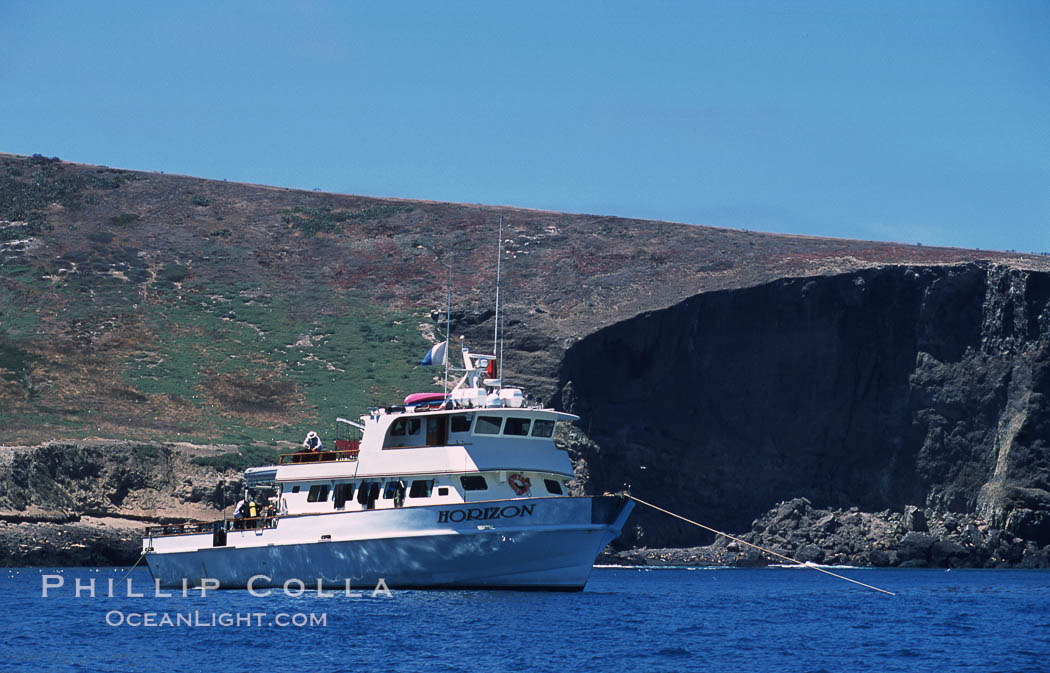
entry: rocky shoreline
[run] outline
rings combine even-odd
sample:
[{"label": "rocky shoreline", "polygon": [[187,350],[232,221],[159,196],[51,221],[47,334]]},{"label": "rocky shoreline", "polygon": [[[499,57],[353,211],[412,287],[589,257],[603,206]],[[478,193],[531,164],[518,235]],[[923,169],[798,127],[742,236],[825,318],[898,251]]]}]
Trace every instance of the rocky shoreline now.
[{"label": "rocky shoreline", "polygon": [[[1050,545],[1039,548],[1035,543],[1003,531],[969,515],[908,508],[903,512],[863,512],[856,509],[818,509],[803,497],[782,503],[755,521],[751,531],[733,536],[799,561],[832,566],[860,566],[914,568],[1050,568]],[[77,516],[67,520],[15,519],[9,516],[0,518],[0,567],[46,566],[124,566],[133,564],[139,556],[144,522],[116,517]],[[682,548],[654,548],[606,549],[595,563],[600,564],[645,566],[711,566],[756,567],[786,563],[782,560],[721,535],[711,545]]]},{"label": "rocky shoreline", "polygon": [[202,465],[194,460],[231,450],[227,447],[208,447],[185,444],[138,443],[112,440],[51,441],[37,446],[0,446],[0,567],[52,566],[127,566],[139,559],[145,526],[176,521],[221,519],[223,506],[235,502],[242,483],[239,474]]},{"label": "rocky shoreline", "polygon": [[[995,527],[975,516],[908,507],[904,512],[863,512],[858,509],[824,509],[814,507],[808,499],[796,498],[782,503],[753,522],[751,531],[733,536],[799,561],[827,565],[922,568],[1050,568],[1050,544],[1041,548],[1035,543]],[[726,566],[749,567],[781,564],[785,561],[723,536],[719,536],[711,545],[686,548],[635,548],[617,551],[608,548],[598,560],[599,564],[681,566]]]},{"label": "rocky shoreline", "polygon": [[74,522],[64,523],[32,521],[0,521],[0,566],[11,567],[129,566],[140,556],[144,525],[130,525],[125,522],[108,518],[83,517]]},{"label": "rocky shoreline", "polygon": [[[102,440],[55,441],[33,447],[0,447],[0,567],[130,565],[138,559],[145,524],[221,518],[223,506],[235,502],[242,485],[239,474],[202,465],[198,459],[227,451],[230,447],[204,447],[182,444],[141,444]],[[1026,531],[1039,533],[1042,521],[1013,513],[998,526],[973,514],[907,507],[903,511],[818,508],[804,497],[782,502],[752,522],[751,531],[731,533],[742,540],[803,562],[833,565],[893,567],[990,568],[1050,568],[1050,545],[1040,546]],[[785,562],[721,535],[706,546],[649,548],[643,526],[648,520],[642,514],[661,516],[638,506],[622,539],[599,556],[598,563],[632,565],[689,565],[759,566]]]}]

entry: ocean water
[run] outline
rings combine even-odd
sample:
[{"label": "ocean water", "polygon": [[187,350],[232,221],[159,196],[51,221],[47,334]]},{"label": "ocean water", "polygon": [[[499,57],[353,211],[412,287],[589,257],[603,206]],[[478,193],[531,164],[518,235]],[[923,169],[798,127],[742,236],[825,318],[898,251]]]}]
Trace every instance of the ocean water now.
[{"label": "ocean water", "polygon": [[[155,597],[147,569],[132,571],[132,591],[145,597],[128,597],[122,569],[33,569],[0,569],[0,671],[181,672],[220,671],[224,673],[434,671],[920,671],[1050,671],[1050,571],[853,569],[838,572],[897,593],[889,597],[804,569],[650,569],[596,568],[584,593],[485,591],[395,591],[373,595],[372,586],[321,597],[313,590],[296,597],[278,590],[264,598],[242,591],[190,592],[190,596]],[[78,577],[84,587],[95,578],[96,598],[73,595]],[[45,574],[49,583],[64,585],[41,596]],[[110,578],[114,579],[114,597],[104,596]]]}]

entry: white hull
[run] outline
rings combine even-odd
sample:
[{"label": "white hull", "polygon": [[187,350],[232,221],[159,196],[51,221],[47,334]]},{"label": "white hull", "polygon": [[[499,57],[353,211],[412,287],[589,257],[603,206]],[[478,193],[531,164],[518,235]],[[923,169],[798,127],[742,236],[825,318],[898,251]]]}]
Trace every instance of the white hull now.
[{"label": "white hull", "polygon": [[596,556],[618,535],[634,503],[611,498],[569,498],[563,497],[506,500],[450,506],[414,507],[282,518],[276,528],[229,532],[226,546],[213,547],[211,534],[184,535],[148,539],[146,560],[154,577],[165,587],[199,584],[204,578],[218,581],[223,588],[245,588],[251,577],[264,575],[252,583],[254,587],[281,586],[289,579],[301,580],[307,587],[345,588],[347,580],[354,589],[374,588],[381,578],[390,588],[452,587],[582,589],[587,582]]}]

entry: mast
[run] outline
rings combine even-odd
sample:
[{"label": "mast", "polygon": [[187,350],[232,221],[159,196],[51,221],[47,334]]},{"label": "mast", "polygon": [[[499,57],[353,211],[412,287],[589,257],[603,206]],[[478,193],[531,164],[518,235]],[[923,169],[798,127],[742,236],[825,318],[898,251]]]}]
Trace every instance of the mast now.
[{"label": "mast", "polygon": [[[503,218],[501,214],[499,222],[499,239],[497,253],[496,297],[494,328],[493,358],[497,356],[497,350],[499,334],[500,298],[500,280],[501,264],[502,242],[502,224]],[[498,377],[502,378],[502,368],[497,373]],[[502,362],[500,362],[500,367],[502,367]]]},{"label": "mast", "polygon": [[451,319],[451,296],[452,266],[449,261],[448,266],[447,297],[446,330],[446,341],[444,355],[445,363],[444,392],[447,404],[449,376],[450,343],[451,331],[450,327]]},{"label": "mast", "polygon": [[503,355],[505,335],[505,310],[500,315],[500,333],[499,356],[499,390],[502,390],[503,368]]}]

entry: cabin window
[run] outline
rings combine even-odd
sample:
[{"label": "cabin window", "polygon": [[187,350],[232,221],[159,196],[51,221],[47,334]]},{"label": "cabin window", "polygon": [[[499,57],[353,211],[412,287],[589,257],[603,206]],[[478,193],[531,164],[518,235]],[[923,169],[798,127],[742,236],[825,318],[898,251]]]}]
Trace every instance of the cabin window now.
[{"label": "cabin window", "polygon": [[323,502],[327,500],[329,489],[329,485],[314,485],[310,487],[307,499],[308,502]]},{"label": "cabin window", "polygon": [[431,496],[434,480],[413,480],[409,493],[409,498],[425,498]]},{"label": "cabin window", "polygon": [[396,447],[403,448],[406,444],[418,445],[418,440],[414,441],[403,439],[407,437],[420,437],[422,430],[422,419],[418,418],[398,418],[392,422],[384,442],[384,448]]},{"label": "cabin window", "polygon": [[499,417],[479,416],[475,424],[475,434],[499,434],[503,418]]},{"label": "cabin window", "polygon": [[403,484],[399,481],[390,481],[386,482],[383,494],[383,499],[390,499],[394,498],[396,491],[399,486],[403,488]]},{"label": "cabin window", "polygon": [[344,508],[346,500],[350,500],[353,498],[354,488],[354,483],[340,483],[335,485],[333,496],[334,509],[335,508],[339,509]]},{"label": "cabin window", "polygon": [[487,483],[484,477],[480,475],[472,475],[470,476],[464,476],[460,478],[463,487],[465,491],[487,490]]},{"label": "cabin window", "polygon": [[293,493],[299,493],[300,491],[300,487],[297,483],[296,485],[292,486],[291,491]]},{"label": "cabin window", "polygon": [[529,434],[531,419],[523,418],[507,417],[504,429],[504,435],[525,436]]},{"label": "cabin window", "polygon": [[390,436],[419,435],[421,427],[421,420],[418,418],[398,418],[391,425],[389,433]]},{"label": "cabin window", "polygon": [[405,499],[405,486],[403,482],[399,480],[394,481],[390,481],[385,484],[383,495],[383,499],[393,499],[395,507],[402,507]]},{"label": "cabin window", "polygon": [[532,437],[542,437],[547,438],[552,437],[555,426],[555,421],[538,419],[533,422]]},{"label": "cabin window", "polygon": [[358,489],[357,502],[362,505],[366,505],[369,498],[369,493],[372,483],[369,481],[363,481]]},{"label": "cabin window", "polygon": [[450,417],[450,431],[455,433],[460,432],[470,432],[471,415],[467,414],[457,414]]},{"label": "cabin window", "polygon": [[548,493],[553,494],[561,495],[563,492],[561,485],[557,480],[549,479],[545,479],[544,482]]},{"label": "cabin window", "polygon": [[357,502],[362,505],[364,509],[373,509],[375,505],[375,501],[379,498],[381,489],[381,482],[363,481],[358,489]]},{"label": "cabin window", "polygon": [[449,493],[449,488],[445,486],[443,486],[438,488],[438,495],[441,496],[447,496]]}]

